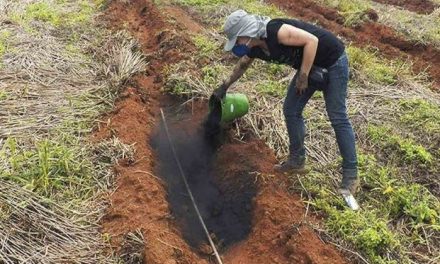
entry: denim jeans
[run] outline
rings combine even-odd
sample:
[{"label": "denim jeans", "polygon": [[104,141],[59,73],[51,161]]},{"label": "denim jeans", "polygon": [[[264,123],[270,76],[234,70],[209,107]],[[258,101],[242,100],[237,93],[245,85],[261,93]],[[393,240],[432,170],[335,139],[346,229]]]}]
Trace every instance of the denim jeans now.
[{"label": "denim jeans", "polygon": [[349,75],[348,59],[345,51],[336,62],[328,68],[329,80],[327,87],[316,87],[309,82],[309,86],[305,92],[301,95],[297,95],[296,90],[296,75],[290,83],[283,107],[290,143],[290,158],[294,161],[300,162],[304,160],[306,152],[304,147],[305,127],[303,116],[303,110],[306,104],[316,90],[322,89],[325,101],[326,109],[329,118],[336,135],[336,139],[340,153],[343,159],[342,165],[343,171],[343,178],[357,178],[357,160],[355,144],[355,138],[351,123],[348,118],[346,105],[347,87]]}]

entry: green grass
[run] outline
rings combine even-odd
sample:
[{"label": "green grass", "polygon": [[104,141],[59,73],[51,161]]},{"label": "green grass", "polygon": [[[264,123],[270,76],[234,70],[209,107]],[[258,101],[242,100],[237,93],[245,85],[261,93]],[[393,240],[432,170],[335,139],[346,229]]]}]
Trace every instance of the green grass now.
[{"label": "green grass", "polygon": [[220,51],[220,47],[217,43],[213,41],[208,37],[202,34],[198,34],[192,37],[192,39],[193,43],[197,49],[198,51],[198,56],[202,58],[211,58],[216,56]]},{"label": "green grass", "polygon": [[[70,104],[52,110],[55,119],[60,119],[60,123],[43,132],[44,136],[37,133],[29,138],[9,136],[0,150],[0,177],[11,180],[45,197],[62,203],[75,200],[80,202],[89,197],[93,191],[97,191],[97,181],[94,177],[97,170],[92,163],[93,154],[84,137],[90,133],[97,117],[102,113],[108,110],[115,95],[105,88],[99,91],[76,93],[74,99],[65,94],[65,98]],[[45,22],[43,26],[66,27],[70,30],[67,39],[55,32],[56,40],[65,44],[65,51],[70,56],[65,56],[66,60],[82,61],[81,65],[75,65],[75,67],[90,67],[89,61],[95,55],[78,44],[80,36],[86,36],[91,38],[87,44],[93,42],[100,46],[103,40],[104,29],[94,28],[87,31],[91,25],[85,25],[96,11],[96,7],[102,4],[102,1],[82,1],[78,2],[66,1],[49,2],[45,1],[35,1],[22,8],[24,12],[9,14],[12,19],[17,21],[22,28],[27,29],[34,26],[29,22],[36,21]],[[2,55],[2,50],[9,51],[15,48],[12,41],[8,46],[8,41],[13,34],[6,30],[0,30],[0,55]],[[14,100],[14,94],[10,94],[6,91],[0,91],[0,100]],[[43,31],[41,26],[32,28],[33,33],[39,34]],[[25,117],[30,119],[29,126],[35,125],[34,120],[29,117]],[[27,94],[25,85],[21,93]],[[89,90],[84,87],[75,87],[75,89],[82,89]],[[91,80],[91,85],[98,85]],[[95,77],[93,72],[91,78]]]},{"label": "green grass", "polygon": [[195,6],[196,6],[203,7],[201,6],[211,5],[224,4],[228,2],[228,0],[182,0],[178,2],[184,5]]},{"label": "green grass", "polygon": [[[25,187],[46,197],[51,197],[57,193],[65,191],[66,186],[74,187],[80,193],[82,193],[90,188],[85,186],[91,186],[92,166],[86,158],[85,150],[80,147],[83,143],[78,142],[78,138],[75,139],[65,133],[63,138],[59,138],[43,139],[36,142],[33,148],[28,149],[20,146],[15,138],[8,138],[0,153],[0,160],[7,162],[9,169],[1,173],[1,177],[14,181]],[[70,137],[70,141],[65,137]]]},{"label": "green grass", "polygon": [[339,14],[341,14],[344,18],[344,24],[347,26],[355,26],[364,22],[367,18],[366,14],[368,10],[373,9],[369,1],[361,0],[319,0],[325,5],[327,5],[337,9]]},{"label": "green grass", "polygon": [[421,145],[418,144],[413,140],[409,138],[404,138],[397,134],[395,134],[391,128],[384,126],[368,125],[368,135],[371,141],[379,146],[392,151],[397,151],[399,156],[405,162],[414,162],[429,165],[433,162],[433,158],[432,154]]},{"label": "green grass", "polygon": [[431,44],[439,48],[440,46],[440,19],[439,12],[434,12],[428,15],[424,14],[418,14],[408,10],[379,3],[373,3],[375,11],[379,14],[379,23],[384,24],[393,28],[410,40],[411,40],[425,44]]},{"label": "green grass", "polygon": [[66,17],[64,22],[72,25],[85,23],[90,21],[97,8],[101,6],[103,2],[96,1],[95,0],[96,4],[94,4],[89,1],[80,1],[79,4],[79,10],[78,12],[74,12],[68,13]]},{"label": "green grass", "polygon": [[61,22],[62,18],[62,13],[53,6],[48,3],[44,2],[37,2],[39,3],[34,3],[30,4],[26,7],[24,17],[23,19],[27,21],[32,20],[38,20],[52,24],[54,26],[59,26]]},{"label": "green grass", "polygon": [[[356,248],[367,256],[372,263],[408,263],[408,259],[403,254],[404,250],[416,241],[424,243],[423,228],[434,231],[439,229],[440,204],[437,198],[430,193],[428,189],[418,184],[406,183],[401,180],[398,170],[389,164],[385,166],[379,163],[372,154],[359,153],[359,175],[363,187],[369,190],[359,193],[358,199],[363,209],[357,212],[346,209],[345,204],[336,193],[328,178],[327,174],[318,168],[302,179],[302,183],[306,190],[311,194],[312,198],[309,202],[314,208],[326,214],[325,224],[330,231],[346,241],[350,241]],[[404,232],[398,230],[396,225],[398,219],[410,227]],[[386,258],[388,251],[401,255],[399,261]],[[332,167],[337,165],[329,165]]]},{"label": "green grass", "polygon": [[283,97],[286,95],[287,89],[287,85],[278,81],[272,80],[265,80],[267,81],[262,81],[257,84],[255,88],[256,90],[262,94],[269,95],[277,97]]},{"label": "green grass", "polygon": [[410,66],[398,60],[391,61],[387,59],[380,59],[381,57],[377,50],[373,50],[370,48],[361,48],[349,45],[346,49],[350,62],[351,67],[363,73],[367,79],[386,84],[395,84],[400,76],[410,76]]},{"label": "green grass", "polygon": [[[268,16],[273,18],[278,17],[283,17],[287,15],[275,6],[276,5],[267,4],[261,1],[251,0],[236,1],[228,0],[173,0],[178,4],[195,7],[202,11],[209,12],[215,11],[216,8],[220,6],[232,6],[238,9],[242,9],[248,12],[248,13],[261,15]],[[223,24],[223,21],[219,21],[219,26]]]},{"label": "green grass", "polygon": [[440,133],[440,105],[434,104],[422,99],[403,99],[399,101],[400,109],[403,113],[400,118],[401,122],[413,128],[416,128],[426,133],[432,134],[434,135]]},{"label": "green grass", "polygon": [[[29,23],[34,20],[47,23],[55,27],[77,26],[91,21],[93,15],[105,2],[100,0],[92,1],[82,0],[77,3],[73,12],[71,8],[64,8],[68,5],[71,6],[71,3],[64,1],[58,1],[54,4],[49,2],[42,1],[29,4],[26,6],[23,13],[15,13],[10,16],[13,21],[23,26],[29,32],[36,32]],[[64,9],[68,10],[70,11],[64,11]]]},{"label": "green grass", "polygon": [[11,32],[7,30],[3,30],[1,31],[0,32],[0,57],[4,55],[7,52],[8,48],[8,44],[7,42],[11,35]]}]

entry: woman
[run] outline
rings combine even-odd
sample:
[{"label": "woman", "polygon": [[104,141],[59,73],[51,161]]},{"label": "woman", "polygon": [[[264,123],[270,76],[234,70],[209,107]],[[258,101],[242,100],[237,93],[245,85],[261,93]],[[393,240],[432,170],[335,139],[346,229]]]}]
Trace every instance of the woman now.
[{"label": "woman", "polygon": [[348,63],[344,45],[338,38],[328,31],[311,24],[292,19],[273,19],[256,15],[251,15],[242,10],[238,10],[229,15],[224,26],[224,30],[228,38],[225,48],[226,51],[231,51],[240,58],[230,77],[224,81],[214,92],[214,96],[222,98],[231,84],[240,78],[256,57],[271,62],[286,64],[298,69],[289,86],[283,109],[290,143],[288,160],[275,166],[275,170],[281,172],[288,172],[305,173],[305,149],[304,145],[305,127],[302,113],[307,102],[317,89],[322,89],[328,115],[335,132],[338,145],[343,160],[342,164],[343,172],[340,188],[341,192],[349,191],[354,194],[358,186],[357,167],[357,161],[354,132],[348,118],[346,108],[347,85],[349,72]]}]

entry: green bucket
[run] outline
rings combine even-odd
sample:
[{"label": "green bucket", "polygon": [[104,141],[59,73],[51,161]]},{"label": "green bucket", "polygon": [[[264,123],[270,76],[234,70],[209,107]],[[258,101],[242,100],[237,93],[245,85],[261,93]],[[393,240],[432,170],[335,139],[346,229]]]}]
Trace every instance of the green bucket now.
[{"label": "green bucket", "polygon": [[244,116],[248,112],[249,108],[249,103],[248,99],[245,94],[235,93],[229,93],[231,94],[226,94],[224,98],[220,101],[212,95],[209,101],[209,108],[211,112],[216,111],[220,116],[220,122],[224,123],[229,122],[235,119]]}]

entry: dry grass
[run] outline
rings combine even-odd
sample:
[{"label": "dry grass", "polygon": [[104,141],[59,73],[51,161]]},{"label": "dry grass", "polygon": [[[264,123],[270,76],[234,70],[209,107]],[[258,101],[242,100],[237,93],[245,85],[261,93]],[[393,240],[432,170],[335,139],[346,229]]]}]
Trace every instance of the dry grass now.
[{"label": "dry grass", "polygon": [[91,146],[85,138],[91,131],[95,120],[105,111],[111,108],[121,88],[131,76],[144,70],[147,62],[138,50],[137,43],[124,32],[113,33],[99,26],[93,19],[95,11],[92,2],[60,1],[24,1],[2,0],[0,4],[0,43],[5,47],[0,54],[0,238],[0,263],[113,263],[117,260],[104,248],[108,246],[102,237],[97,226],[106,206],[104,194],[113,183],[112,163],[121,158],[133,159],[134,147],[125,145],[116,138]]},{"label": "dry grass", "polygon": [[438,8],[428,15],[419,14],[400,8],[394,6],[381,4],[373,1],[372,5],[379,16],[379,23],[387,25],[404,35],[409,39],[424,44],[430,44],[440,50],[440,8]]},{"label": "dry grass", "polygon": [[0,252],[0,259],[5,263],[62,263],[67,261],[71,263],[108,263],[112,261],[102,253],[106,246],[100,238],[98,226],[83,223],[81,218],[88,218],[84,216],[78,217],[75,212],[68,212],[63,208],[48,200],[43,199],[15,184],[0,179],[0,242],[2,246]]}]

